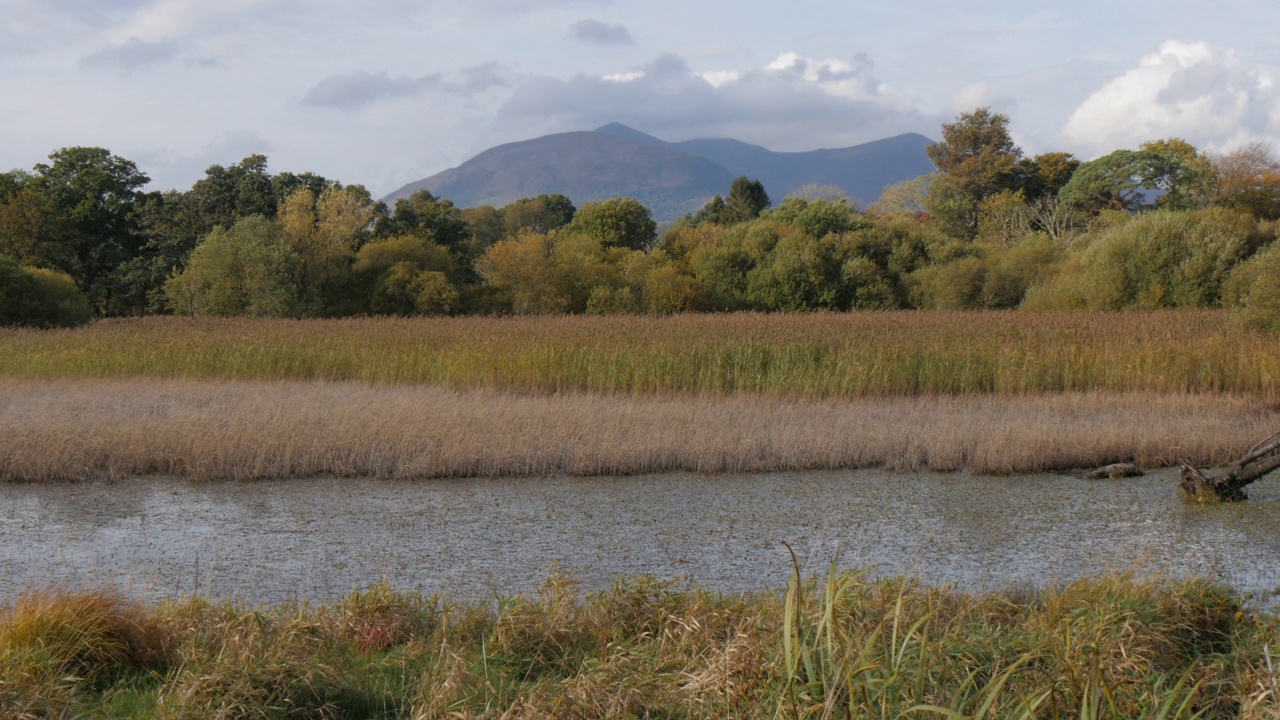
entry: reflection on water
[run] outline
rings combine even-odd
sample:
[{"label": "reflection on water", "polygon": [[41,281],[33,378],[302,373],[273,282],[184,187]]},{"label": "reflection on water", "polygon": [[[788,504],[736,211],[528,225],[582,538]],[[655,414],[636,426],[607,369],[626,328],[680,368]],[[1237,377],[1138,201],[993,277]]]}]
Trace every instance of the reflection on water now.
[{"label": "reflection on water", "polygon": [[1180,501],[1171,472],[1121,481],[1084,481],[1049,475],[998,479],[952,474],[906,475],[861,471],[723,476],[683,474],[626,478],[418,481],[324,479],[250,484],[197,484],[170,479],[53,486],[0,485],[0,602],[28,588],[56,584],[73,587],[117,586],[149,600],[199,594],[261,603],[292,599],[331,600],[378,581],[466,600],[532,591],[555,566],[574,571],[588,587],[599,587],[621,574],[681,578],[728,592],[785,586],[791,568],[785,541],[799,552],[807,573],[824,573],[838,550],[841,566],[875,566],[880,573],[914,573],[929,582],[971,589],[1043,584],[1117,569],[1217,575],[1241,590],[1264,593],[1280,587],[1280,480],[1254,484],[1247,504],[1195,507]]}]

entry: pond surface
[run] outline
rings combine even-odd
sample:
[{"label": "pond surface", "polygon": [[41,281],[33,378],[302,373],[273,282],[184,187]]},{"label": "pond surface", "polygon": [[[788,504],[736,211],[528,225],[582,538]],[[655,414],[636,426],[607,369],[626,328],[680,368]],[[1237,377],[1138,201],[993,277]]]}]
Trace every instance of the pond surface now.
[{"label": "pond surface", "polygon": [[785,587],[791,568],[786,542],[797,551],[806,574],[825,573],[838,550],[841,566],[875,567],[878,574],[913,573],[934,584],[955,584],[967,590],[1042,585],[1120,569],[1177,574],[1214,574],[1244,592],[1269,593],[1280,585],[1280,482],[1273,478],[1253,485],[1249,503],[1201,508],[1179,500],[1172,471],[1127,480],[1085,481],[1054,475],[990,478],[958,474],[899,474],[861,471],[720,476],[680,474],[624,478],[417,481],[322,479],[280,482],[200,484],[165,478],[54,486],[0,485],[0,603],[36,586],[117,587],[146,600],[200,595],[258,603],[305,599],[327,602],[375,582],[473,600],[533,591],[555,567],[575,572],[588,588],[601,588],[620,575],[684,579],[727,592]]}]

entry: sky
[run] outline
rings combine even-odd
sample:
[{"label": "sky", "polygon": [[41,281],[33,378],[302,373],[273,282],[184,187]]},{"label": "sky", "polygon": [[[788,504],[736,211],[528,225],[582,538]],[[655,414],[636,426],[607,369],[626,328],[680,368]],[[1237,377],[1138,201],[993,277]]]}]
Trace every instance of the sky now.
[{"label": "sky", "polygon": [[266,154],[272,171],[310,171],[382,194],[461,163],[493,145],[620,122],[670,141],[728,136],[784,152],[841,147],[908,132],[938,137],[940,124],[983,105],[1009,116],[1014,138],[1028,154],[1065,149],[1087,160],[1152,139],[1178,136],[1208,151],[1225,152],[1252,141],[1280,141],[1280,4],[1270,0],[1088,0],[1033,2],[962,0],[794,0],[770,3],[706,0],[0,0],[0,170],[31,167],[62,146],[101,146],[134,162],[152,178],[151,189],[186,189],[212,164],[232,164],[252,153]]}]

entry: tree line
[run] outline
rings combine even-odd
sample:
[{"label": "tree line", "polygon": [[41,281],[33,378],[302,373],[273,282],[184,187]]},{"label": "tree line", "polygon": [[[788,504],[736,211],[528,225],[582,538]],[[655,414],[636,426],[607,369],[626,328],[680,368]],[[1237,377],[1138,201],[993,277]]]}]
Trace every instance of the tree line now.
[{"label": "tree line", "polygon": [[136,165],[101,148],[66,148],[31,170],[0,174],[0,324],[75,325],[96,317],[168,313],[198,316],[329,317],[360,315],[407,315],[835,310],[925,308],[1117,309],[1131,307],[1235,307],[1248,324],[1280,327],[1280,163],[1268,145],[1254,144],[1223,156],[1205,153],[1179,138],[1157,140],[1084,163],[1062,151],[1026,157],[1011,138],[1008,118],[983,107],[942,126],[942,139],[927,150],[937,172],[887,188],[873,205],[861,210],[829,188],[808,187],[774,205],[761,183],[743,176],[699,211],[660,230],[646,207],[630,197],[582,204],[555,193],[519,200],[502,207],[461,208],[422,190],[387,207],[363,189],[309,173],[271,173],[260,154],[228,167],[214,165],[187,191],[145,192],[149,179]]}]

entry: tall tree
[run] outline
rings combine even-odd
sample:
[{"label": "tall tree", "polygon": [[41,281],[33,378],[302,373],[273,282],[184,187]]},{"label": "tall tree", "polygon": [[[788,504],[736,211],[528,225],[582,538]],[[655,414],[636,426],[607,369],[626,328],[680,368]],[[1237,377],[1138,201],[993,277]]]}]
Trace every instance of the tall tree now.
[{"label": "tall tree", "polygon": [[741,222],[757,218],[766,209],[770,207],[771,201],[761,181],[742,176],[732,182],[729,195],[726,201],[727,211],[734,222]]},{"label": "tall tree", "polygon": [[63,148],[50,155],[50,164],[36,164],[34,176],[29,183],[51,207],[59,222],[66,223],[62,242],[72,266],[59,268],[71,275],[100,315],[133,311],[117,302],[117,297],[127,295],[118,285],[119,278],[113,276],[115,270],[138,255],[143,241],[133,211],[140,196],[140,188],[151,180],[132,162],[114,155],[104,148],[90,147]]},{"label": "tall tree", "polygon": [[[206,233],[215,226],[230,228],[242,218],[257,215],[269,218],[275,217],[279,200],[274,180],[267,170],[267,157],[260,154],[254,154],[231,166],[212,165],[206,171],[205,177],[195,183],[190,192],[195,208],[206,227]],[[319,189],[311,188],[318,194],[326,186],[322,183]]]},{"label": "tall tree", "polygon": [[1186,141],[1178,137],[1145,142],[1140,149],[1155,156],[1147,172],[1146,182],[1160,194],[1155,203],[1158,208],[1177,210],[1200,209],[1208,206],[1213,199],[1213,189],[1216,183],[1216,173],[1210,158]]},{"label": "tall tree", "polygon": [[300,315],[311,316],[331,314],[340,294],[343,281],[348,279],[355,254],[362,244],[375,215],[375,206],[362,188],[331,188],[323,191],[318,197],[308,188],[299,189],[287,198],[279,208],[278,221],[285,240],[292,252],[296,293]]},{"label": "tall tree", "polygon": [[717,195],[695,214],[687,217],[687,222],[694,226],[710,223],[725,225],[731,225],[755,219],[771,205],[771,201],[761,181],[742,176],[732,181],[728,197]]},{"label": "tall tree", "polygon": [[979,229],[981,204],[989,197],[1005,190],[1017,190],[1019,182],[1018,164],[1022,154],[1020,149],[1012,140],[1008,127],[1008,117],[984,107],[959,116],[956,121],[942,125],[943,140],[927,147],[926,152],[940,174],[930,186],[929,209],[932,217],[946,224],[953,233],[969,238],[975,237]]}]

